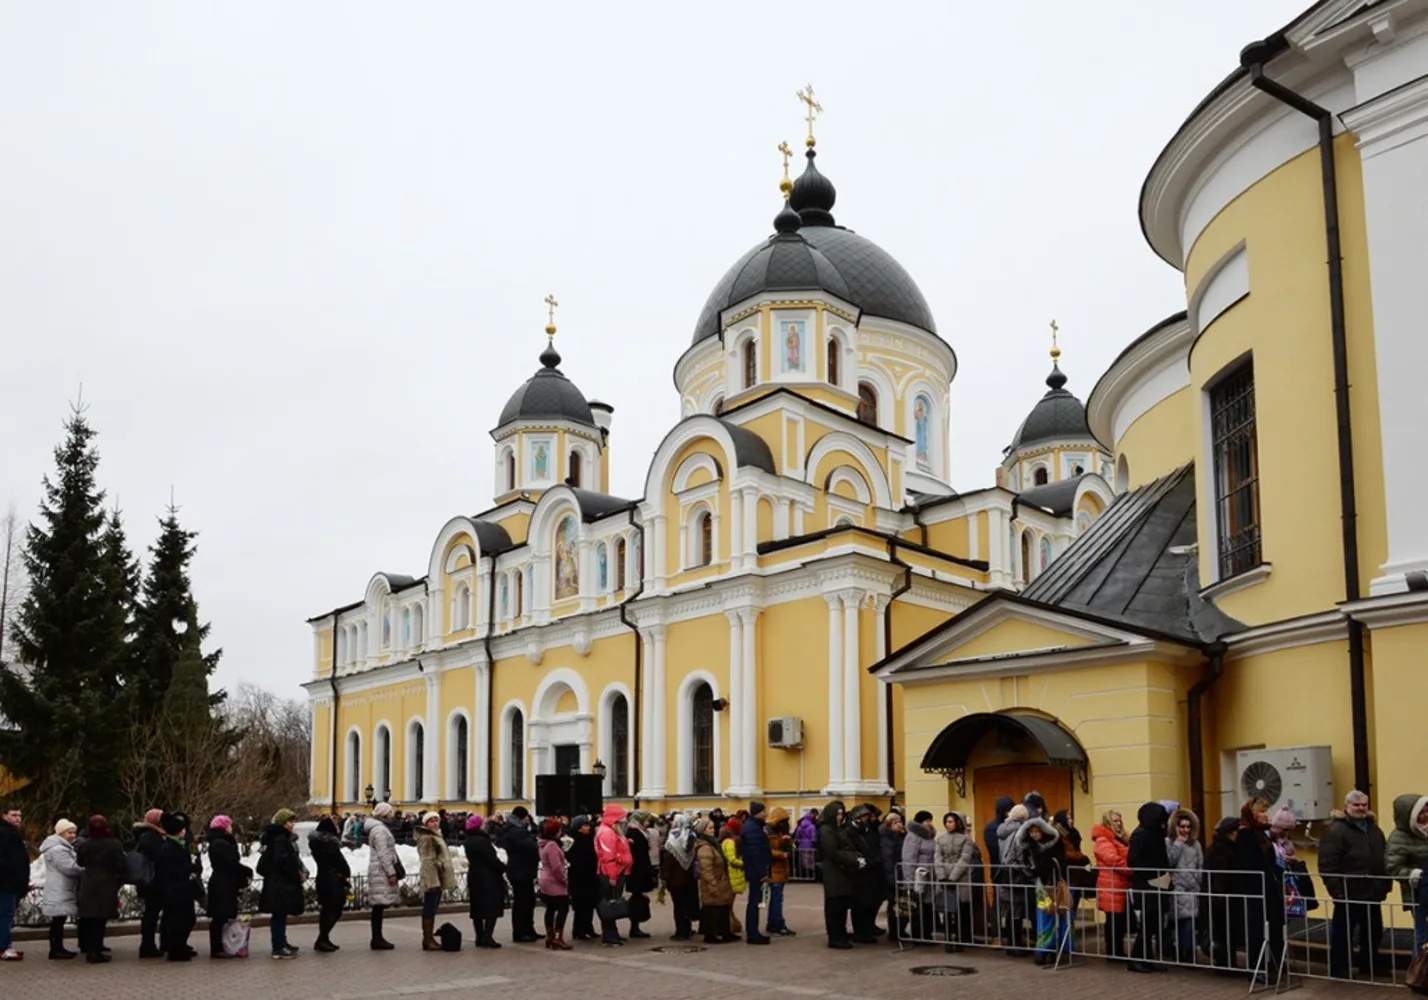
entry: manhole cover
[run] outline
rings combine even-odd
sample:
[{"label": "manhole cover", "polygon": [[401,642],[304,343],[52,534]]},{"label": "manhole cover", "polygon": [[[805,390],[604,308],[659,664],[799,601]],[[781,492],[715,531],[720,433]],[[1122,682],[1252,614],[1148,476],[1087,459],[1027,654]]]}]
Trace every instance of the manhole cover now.
[{"label": "manhole cover", "polygon": [[703,952],[707,949],[701,945],[693,945],[686,944],[682,945],[675,945],[659,946],[651,948],[650,951],[657,953],[672,954],[683,954]]},{"label": "manhole cover", "polygon": [[921,976],[952,977],[976,974],[976,969],[969,967],[948,965],[916,966],[910,970],[912,974]]}]

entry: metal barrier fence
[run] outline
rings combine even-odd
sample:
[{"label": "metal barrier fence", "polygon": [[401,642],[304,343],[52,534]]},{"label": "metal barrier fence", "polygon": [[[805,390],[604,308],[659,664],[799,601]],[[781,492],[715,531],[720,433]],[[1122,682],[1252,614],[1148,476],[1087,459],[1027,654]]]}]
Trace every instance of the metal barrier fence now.
[{"label": "metal barrier fence", "polygon": [[943,945],[949,952],[971,947],[999,948],[1011,954],[1035,953],[1039,964],[1062,968],[1091,957],[1130,962],[1143,969],[1171,966],[1244,974],[1253,990],[1277,983],[1274,956],[1280,955],[1283,925],[1270,922],[1273,909],[1262,873],[1179,869],[1169,873],[1140,869],[1081,868],[1074,885],[1064,880],[1041,884],[1021,866],[971,866],[955,881],[952,872],[901,863],[897,872],[894,915],[901,943]]},{"label": "metal barrier fence", "polygon": [[1312,978],[1369,985],[1402,986],[1409,962],[1428,942],[1428,918],[1404,879],[1387,876],[1349,875],[1319,875],[1317,884],[1307,873],[1285,873],[1283,880],[1285,899],[1285,928],[1279,980],[1280,991],[1295,987],[1297,978]]},{"label": "metal barrier fence", "polygon": [[795,846],[791,855],[789,880],[806,882],[821,881],[816,860],[816,852],[814,848],[802,848]]}]

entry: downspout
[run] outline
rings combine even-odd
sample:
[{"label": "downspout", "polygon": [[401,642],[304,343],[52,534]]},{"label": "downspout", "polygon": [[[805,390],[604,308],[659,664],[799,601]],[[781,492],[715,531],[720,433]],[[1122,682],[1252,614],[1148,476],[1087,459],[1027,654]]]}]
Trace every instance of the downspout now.
[{"label": "downspout", "polygon": [[1216,642],[1206,648],[1205,668],[1200,680],[1190,688],[1187,698],[1187,739],[1189,755],[1191,804],[1196,815],[1205,818],[1204,740],[1202,698],[1218,681],[1223,674],[1226,645],[1222,642]]},{"label": "downspout", "polygon": [[[643,647],[642,637],[636,624],[629,619],[627,611],[628,604],[640,598],[644,588],[644,575],[641,571],[637,589],[619,605],[620,621],[634,633],[634,679],[633,683],[634,703],[631,709],[633,718],[634,742],[631,765],[632,783],[632,807],[638,809],[640,804],[638,794],[642,783],[641,761],[642,739],[643,735],[641,727],[643,694],[642,683]],[[639,551],[643,554],[643,526],[633,510],[631,520],[639,535]],[[656,706],[660,711],[665,706]]]},{"label": "downspout", "polygon": [[[1351,420],[1342,261],[1333,138],[1333,113],[1264,75],[1264,63],[1284,49],[1283,39],[1273,38],[1247,46],[1241,53],[1241,64],[1248,72],[1251,85],[1274,99],[1317,122],[1325,221],[1337,430],[1337,442],[1345,602],[1354,602],[1360,598],[1359,560],[1353,446]],[[1370,789],[1370,770],[1363,624],[1351,616],[1347,617],[1355,787],[1367,793]]]},{"label": "downspout", "polygon": [[493,553],[489,556],[490,562],[490,572],[488,580],[488,611],[487,630],[482,640],[488,667],[486,726],[487,736],[487,772],[486,791],[487,819],[494,814],[495,761],[494,695],[494,669],[495,661],[492,655],[491,643],[495,625],[496,597],[495,579],[497,556]]},{"label": "downspout", "polygon": [[334,816],[339,815],[336,766],[336,761],[338,754],[338,711],[340,700],[340,694],[336,680],[336,644],[337,616],[334,614],[334,662],[329,681],[333,696],[333,705],[330,717],[330,752],[329,769],[332,812]]}]

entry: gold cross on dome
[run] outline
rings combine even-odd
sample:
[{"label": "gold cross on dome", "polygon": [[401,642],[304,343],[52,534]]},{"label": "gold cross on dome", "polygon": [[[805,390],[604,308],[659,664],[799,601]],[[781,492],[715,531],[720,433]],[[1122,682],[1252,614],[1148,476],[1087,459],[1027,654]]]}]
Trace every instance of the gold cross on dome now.
[{"label": "gold cross on dome", "polygon": [[814,137],[814,126],[815,116],[823,111],[821,105],[815,98],[813,87],[811,83],[796,92],[796,98],[806,105],[806,119],[808,127],[808,135],[806,139],[806,145],[811,148],[817,143]]},{"label": "gold cross on dome", "polygon": [[778,145],[777,150],[782,154],[784,179],[789,179],[789,166],[792,153],[791,148],[785,140]]},{"label": "gold cross on dome", "polygon": [[548,305],[548,323],[546,331],[549,335],[553,335],[556,331],[554,320],[554,313],[559,304],[553,294],[548,294],[543,301]]},{"label": "gold cross on dome", "polygon": [[1052,336],[1052,343],[1051,356],[1054,361],[1059,358],[1061,352],[1058,345],[1058,338],[1059,327],[1057,321],[1053,318],[1050,323],[1050,327]]}]

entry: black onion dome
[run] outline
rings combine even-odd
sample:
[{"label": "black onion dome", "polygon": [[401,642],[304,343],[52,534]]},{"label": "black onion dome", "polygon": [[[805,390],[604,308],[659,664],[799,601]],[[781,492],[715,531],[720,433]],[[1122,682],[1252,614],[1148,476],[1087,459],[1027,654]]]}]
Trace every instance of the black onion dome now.
[{"label": "black onion dome", "polygon": [[498,426],[517,420],[566,420],[592,427],[596,426],[588,401],[580,391],[558,368],[561,358],[551,342],[539,355],[542,367],[515,391],[501,411]]},{"label": "black onion dome", "polygon": [[1049,441],[1070,439],[1093,440],[1087,421],[1084,404],[1064,387],[1068,379],[1054,362],[1052,371],[1046,380],[1049,390],[1036,405],[1017,431],[1008,450],[1012,451]]},{"label": "black onion dome", "polygon": [[789,199],[791,207],[800,215],[805,225],[818,226],[834,226],[834,220],[831,212],[836,200],[836,189],[832,182],[817,169],[815,162],[816,152],[811,147],[806,154],[807,163],[803,172],[794,184]]}]

